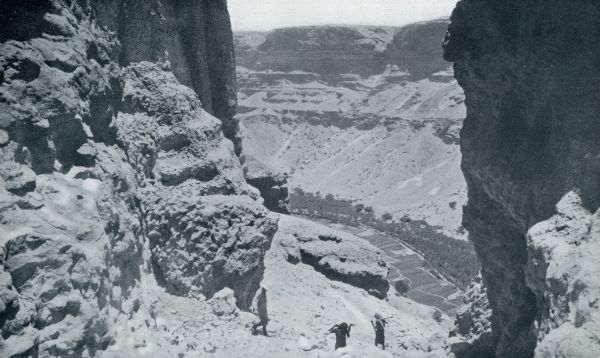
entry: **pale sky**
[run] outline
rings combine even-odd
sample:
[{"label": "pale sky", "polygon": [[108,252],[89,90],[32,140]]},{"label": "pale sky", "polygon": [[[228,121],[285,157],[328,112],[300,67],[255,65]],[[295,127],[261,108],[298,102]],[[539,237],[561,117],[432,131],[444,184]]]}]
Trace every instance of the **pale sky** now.
[{"label": "pale sky", "polygon": [[249,30],[263,31],[281,27],[331,24],[347,24],[401,26],[409,23],[449,16],[457,1],[458,0],[227,0],[233,28],[234,31]]}]

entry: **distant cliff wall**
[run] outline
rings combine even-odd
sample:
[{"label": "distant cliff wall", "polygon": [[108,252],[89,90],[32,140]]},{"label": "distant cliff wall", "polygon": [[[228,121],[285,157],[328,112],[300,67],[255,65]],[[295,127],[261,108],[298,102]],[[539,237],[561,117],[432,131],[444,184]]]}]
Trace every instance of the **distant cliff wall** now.
[{"label": "distant cliff wall", "polygon": [[[461,0],[454,11],[445,44],[445,58],[454,62],[455,75],[466,94],[467,117],[461,132],[462,168],[467,182],[469,200],[464,212],[464,225],[468,230],[482,264],[482,272],[493,314],[494,343],[489,349],[499,357],[530,357],[547,332],[562,323],[558,319],[547,325],[547,318],[561,310],[578,310],[572,305],[557,306],[550,298],[552,290],[545,282],[545,272],[531,274],[532,267],[563,265],[566,256],[541,254],[553,251],[531,238],[528,244],[526,233],[535,223],[550,218],[558,201],[570,191],[578,192],[583,207],[593,212],[600,206],[600,104],[598,97],[600,79],[600,29],[597,20],[600,15],[600,4],[595,1],[523,1]],[[586,282],[575,296],[566,298],[571,304],[578,301],[577,295],[587,295],[597,283]],[[564,284],[570,290],[575,283],[576,272],[572,271],[564,276]],[[573,336],[565,335],[565,349],[581,344]],[[555,351],[542,356],[586,356],[579,353]],[[582,320],[574,325],[585,325],[590,316],[582,313]],[[566,243],[570,242],[569,235],[558,236]],[[600,239],[592,235],[583,241]]]},{"label": "distant cliff wall", "polygon": [[[238,46],[238,64],[249,69],[259,70],[268,69],[278,71],[302,70],[321,74],[326,81],[334,79],[340,74],[359,74],[365,76],[382,73],[388,64],[395,64],[402,70],[408,70],[414,79],[423,79],[436,72],[447,69],[447,63],[443,62],[441,48],[433,44],[440,42],[435,40],[444,34],[448,22],[446,19],[413,24],[402,27],[338,26],[314,26],[277,29],[263,35],[265,39],[257,46]],[[256,33],[239,34],[246,38],[246,42],[260,42],[263,38]]]}]

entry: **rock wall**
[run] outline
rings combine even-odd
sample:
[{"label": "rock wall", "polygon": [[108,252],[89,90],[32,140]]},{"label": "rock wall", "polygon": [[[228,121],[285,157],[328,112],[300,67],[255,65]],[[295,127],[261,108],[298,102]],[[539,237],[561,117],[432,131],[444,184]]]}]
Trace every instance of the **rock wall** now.
[{"label": "rock wall", "polygon": [[259,196],[255,189],[246,184],[238,158],[233,154],[230,141],[223,138],[219,121],[204,111],[194,92],[177,81],[172,73],[157,65],[145,62],[128,66],[123,72],[123,103],[115,124],[118,128],[118,140],[137,176],[141,189],[140,198],[145,212],[144,221],[151,254],[151,263],[158,280],[169,292],[179,295],[204,295],[209,297],[224,287],[233,288],[240,308],[248,308],[262,277],[263,258],[277,227],[276,222],[258,200]]},{"label": "rock wall", "polygon": [[119,63],[124,66],[132,62],[147,61],[169,60],[174,74],[180,82],[192,88],[198,94],[205,110],[221,120],[225,136],[234,142],[237,155],[241,152],[241,141],[238,134],[238,124],[234,118],[236,102],[235,65],[231,27],[225,0],[208,1],[186,0],[180,1],[148,0],[103,0],[93,2],[91,6],[95,9],[95,16],[99,25],[117,33],[121,46],[119,57]]},{"label": "rock wall", "polygon": [[326,81],[336,80],[339,74],[359,74],[365,77],[382,73],[386,65],[393,64],[410,73],[412,80],[420,80],[432,74],[446,69],[447,65],[441,57],[442,53],[437,40],[445,31],[448,19],[441,19],[398,27],[354,26],[311,26],[276,29],[267,33],[248,32],[236,34],[238,65],[254,70],[292,71],[297,70],[320,73]]},{"label": "rock wall", "polygon": [[[592,212],[600,206],[600,122],[598,118],[600,103],[596,96],[599,76],[600,34],[597,19],[600,14],[600,5],[594,1],[539,1],[527,2],[521,1],[461,0],[453,13],[444,46],[445,58],[454,62],[455,75],[466,94],[467,116],[461,133],[462,167],[468,185],[469,201],[464,210],[464,225],[469,231],[482,265],[482,273],[493,312],[492,322],[497,346],[489,348],[499,357],[533,357],[543,318],[548,308],[548,287],[543,285],[543,276],[530,281],[526,273],[536,250],[527,244],[526,233],[534,224],[551,216],[555,205],[567,192],[573,190],[579,193],[583,207]],[[544,260],[551,266],[564,258],[547,256]],[[566,282],[573,283],[567,274]]]},{"label": "rock wall", "polygon": [[600,210],[593,214],[583,207],[581,197],[573,191],[565,195],[556,206],[555,213],[550,219],[537,224],[530,229],[527,236],[529,255],[528,262],[525,268],[526,282],[536,296],[538,311],[537,311],[535,331],[537,340],[535,355],[541,357],[583,357],[600,356],[600,343],[597,338],[600,331],[600,265],[596,256],[600,249]]},{"label": "rock wall", "polygon": [[[149,328],[156,315],[148,287],[158,284],[172,294],[195,299],[209,297],[226,286],[232,287],[239,307],[248,308],[264,271],[263,258],[277,227],[276,221],[262,205],[258,191],[245,183],[242,168],[232,143],[223,134],[235,127],[221,114],[234,108],[234,85],[228,19],[224,1],[87,2],[89,1],[3,1],[0,5],[0,154],[0,346],[1,357],[118,356],[119,331],[134,334],[127,324],[134,315]],[[186,47],[183,35],[194,37],[197,50]]]},{"label": "rock wall", "polygon": [[486,289],[483,284],[481,275],[478,275],[473,281],[465,293],[465,304],[457,310],[454,329],[450,331],[448,343],[450,349],[457,357],[472,358],[489,358],[494,357],[491,347],[495,346],[496,342],[494,342],[495,337],[492,332],[491,321],[491,311],[486,293]]}]

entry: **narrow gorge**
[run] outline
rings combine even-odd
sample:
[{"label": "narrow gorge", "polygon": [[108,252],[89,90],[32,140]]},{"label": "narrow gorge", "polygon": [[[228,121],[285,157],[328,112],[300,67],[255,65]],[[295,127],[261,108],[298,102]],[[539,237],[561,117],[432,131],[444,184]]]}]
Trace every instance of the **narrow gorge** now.
[{"label": "narrow gorge", "polygon": [[[420,357],[428,351],[442,351],[450,321],[447,317],[434,319],[436,311],[395,294],[387,279],[388,268],[381,251],[358,237],[299,219],[282,217],[266,209],[270,199],[245,182],[250,173],[242,168],[241,144],[235,112],[236,92],[232,33],[225,1],[7,1],[1,3],[0,62],[0,220],[0,330],[0,357],[198,357],[315,356],[329,353],[329,337],[322,334],[332,322],[351,319],[361,324],[352,334],[363,342],[369,340],[368,316],[378,311],[387,316],[402,314],[406,323],[389,349]],[[269,286],[270,337],[254,336],[249,328],[257,316],[251,312],[252,301],[260,283]],[[357,355],[387,356],[372,347],[357,347]],[[247,180],[260,188],[264,181]]]},{"label": "narrow gorge", "polygon": [[[232,31],[227,0],[5,0],[0,2],[0,358],[64,357],[354,357],[463,358],[600,357],[600,210],[600,103],[597,98],[600,42],[600,5],[591,0],[572,1],[460,0],[451,17],[400,26],[328,25],[284,28],[265,32]],[[261,285],[268,289],[268,336],[253,333],[255,296]],[[354,323],[348,347],[335,352],[330,326],[342,322]],[[388,318],[385,351],[374,346],[371,321],[376,313]]]}]

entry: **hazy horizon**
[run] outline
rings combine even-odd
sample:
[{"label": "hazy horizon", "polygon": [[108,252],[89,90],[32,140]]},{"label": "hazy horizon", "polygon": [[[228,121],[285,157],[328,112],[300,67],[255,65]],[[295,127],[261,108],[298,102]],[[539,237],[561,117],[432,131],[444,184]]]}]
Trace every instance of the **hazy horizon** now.
[{"label": "hazy horizon", "polygon": [[416,22],[432,20],[450,16],[457,0],[429,0],[425,2],[421,0],[227,0],[233,31],[267,31],[277,28],[300,26],[339,25],[364,25],[397,27]]}]

